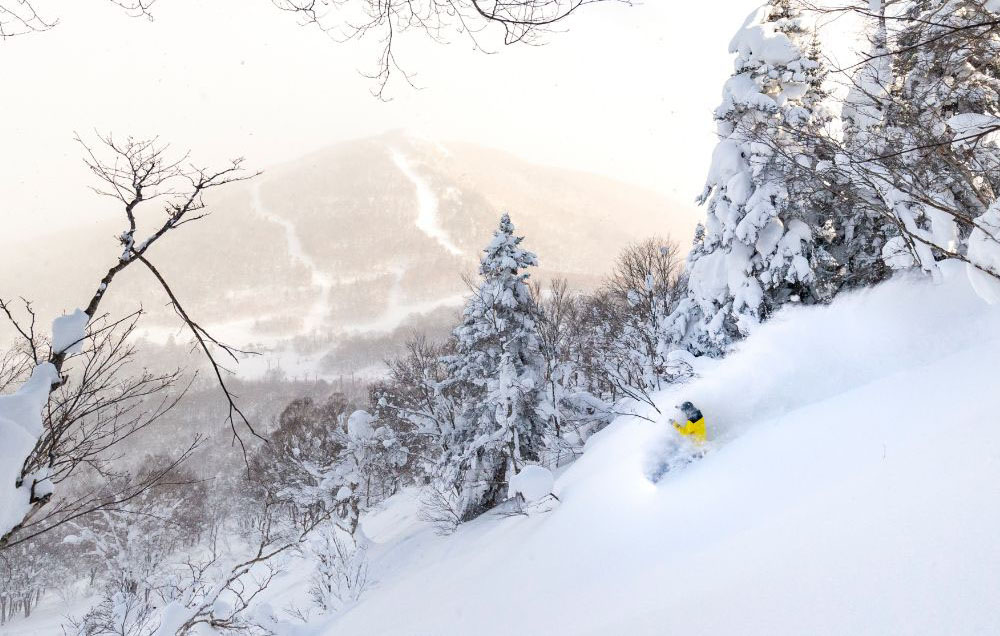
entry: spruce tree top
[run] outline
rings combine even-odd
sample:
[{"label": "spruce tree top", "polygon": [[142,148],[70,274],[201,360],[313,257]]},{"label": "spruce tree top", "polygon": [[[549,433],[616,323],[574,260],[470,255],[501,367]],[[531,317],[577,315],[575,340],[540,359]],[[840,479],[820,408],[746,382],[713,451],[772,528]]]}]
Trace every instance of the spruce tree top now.
[{"label": "spruce tree top", "polygon": [[485,248],[479,271],[480,275],[487,281],[494,280],[512,275],[522,282],[527,280],[531,276],[523,271],[527,267],[537,265],[537,258],[535,254],[519,247],[524,237],[514,235],[515,229],[508,213],[504,213],[489,245]]}]

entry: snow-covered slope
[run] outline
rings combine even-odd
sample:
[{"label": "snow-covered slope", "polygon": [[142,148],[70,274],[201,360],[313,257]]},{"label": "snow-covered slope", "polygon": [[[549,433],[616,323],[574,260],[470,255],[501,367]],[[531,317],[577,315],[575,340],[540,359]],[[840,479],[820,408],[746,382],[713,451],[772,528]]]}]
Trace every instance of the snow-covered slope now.
[{"label": "snow-covered slope", "polygon": [[318,629],[321,634],[436,636],[474,634],[1000,634],[1000,540],[1000,394],[996,361],[1000,359],[1000,312],[977,299],[960,268],[948,268],[943,283],[897,279],[872,290],[841,297],[832,307],[788,310],[760,328],[735,354],[707,369],[693,383],[658,397],[665,412],[683,397],[702,407],[714,438],[708,456],[653,483],[646,476],[673,441],[660,415],[657,423],[623,416],[589,442],[585,455],[558,478],[555,489],[562,503],[551,512],[511,518],[487,515],[444,538],[413,519],[414,493],[405,493],[364,526],[373,540],[371,577],[378,582],[357,605]]}]

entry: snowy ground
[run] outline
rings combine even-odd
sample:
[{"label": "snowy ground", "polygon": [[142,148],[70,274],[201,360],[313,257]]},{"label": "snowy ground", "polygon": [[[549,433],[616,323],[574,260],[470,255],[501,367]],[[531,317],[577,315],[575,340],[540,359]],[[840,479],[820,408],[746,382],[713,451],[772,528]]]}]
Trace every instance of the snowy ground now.
[{"label": "snowy ground", "polygon": [[[1000,392],[995,387],[1000,357],[1000,310],[983,305],[957,268],[947,268],[943,284],[901,279],[838,299],[832,307],[788,310],[764,326],[727,359],[704,368],[698,380],[657,400],[665,412],[683,398],[693,400],[705,413],[713,440],[707,457],[652,484],[648,476],[674,442],[670,429],[655,412],[646,413],[659,422],[624,416],[590,440],[583,457],[558,476],[555,489],[562,502],[551,512],[511,518],[487,515],[442,538],[417,519],[417,491],[405,491],[364,521],[364,529],[372,541],[371,588],[355,607],[287,635],[375,635],[646,634],[1000,634],[1000,540]],[[294,603],[304,608],[309,564],[299,561],[277,583],[267,600],[276,610]],[[45,634],[6,628],[0,634]]]},{"label": "snowy ground", "polygon": [[716,436],[708,457],[653,484],[645,476],[671,435],[665,426],[626,416],[592,439],[583,458],[561,475],[555,487],[563,503],[550,513],[524,518],[486,516],[444,539],[413,520],[414,494],[406,493],[364,526],[377,545],[372,568],[377,584],[359,604],[317,632],[330,635],[595,634],[1000,634],[1000,545],[994,533],[1000,525],[1000,393],[996,390],[996,360],[1000,359],[1000,313],[982,304],[959,273],[953,272],[943,285],[901,280],[840,299],[830,308],[791,310],[760,329],[740,350],[676,394],[664,393],[659,401],[667,409],[682,395],[702,407]]},{"label": "snowy ground", "polygon": [[63,636],[63,625],[68,625],[68,616],[81,616],[97,600],[79,595],[67,599],[54,592],[50,591],[44,595],[40,604],[32,610],[32,615],[27,619],[22,618],[19,614],[5,625],[0,625],[0,636]]}]

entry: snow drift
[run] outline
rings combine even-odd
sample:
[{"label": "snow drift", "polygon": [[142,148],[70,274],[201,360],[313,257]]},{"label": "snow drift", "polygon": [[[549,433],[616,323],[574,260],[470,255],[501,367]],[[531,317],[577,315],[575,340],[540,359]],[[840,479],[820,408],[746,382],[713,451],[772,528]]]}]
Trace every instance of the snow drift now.
[{"label": "snow drift", "polygon": [[901,277],[874,289],[842,296],[830,307],[790,308],[762,326],[729,358],[701,369],[700,379],[657,397],[664,414],[683,398],[691,400],[705,412],[713,440],[707,457],[652,483],[647,477],[649,464],[675,440],[667,423],[624,416],[590,440],[585,455],[558,478],[554,490],[562,503],[551,512],[522,517],[486,515],[444,538],[414,519],[415,492],[402,493],[363,525],[373,541],[371,575],[376,584],[356,606],[317,629],[319,634],[386,635],[533,634],[882,634],[999,633],[995,600],[1000,597],[1000,546],[993,533],[1000,524],[1000,391],[996,391],[996,360],[1000,358],[1000,314],[977,298],[960,267],[947,267],[941,283]]},{"label": "snow drift", "polygon": [[[12,395],[0,396],[0,537],[23,521],[31,506],[31,486],[36,479],[27,479],[20,487],[15,487],[25,460],[32,451],[43,430],[43,410],[48,400],[51,385],[59,378],[56,369],[50,362],[37,365],[28,380]],[[51,488],[51,484],[43,480],[41,475],[34,476],[44,488]],[[44,494],[38,491],[37,496]]]}]

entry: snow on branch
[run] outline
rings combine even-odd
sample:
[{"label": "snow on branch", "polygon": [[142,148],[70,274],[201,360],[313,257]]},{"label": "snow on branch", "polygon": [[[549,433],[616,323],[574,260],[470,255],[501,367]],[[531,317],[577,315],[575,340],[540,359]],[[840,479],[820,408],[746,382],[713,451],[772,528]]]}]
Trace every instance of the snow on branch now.
[{"label": "snow on branch", "polygon": [[[241,429],[257,434],[227,386],[223,368],[216,359],[220,353],[235,362],[239,351],[215,339],[188,314],[166,280],[147,257],[148,250],[170,232],[208,215],[203,197],[208,190],[257,176],[242,169],[242,158],[214,170],[191,163],[188,153],[172,154],[168,145],[158,140],[97,134],[94,143],[76,136],[84,151],[86,164],[98,182],[93,191],[120,204],[122,229],[117,237],[122,249],[84,306],[54,320],[48,353],[41,351],[44,343],[35,330],[36,317],[29,302],[24,301],[24,317],[17,317],[12,303],[0,299],[0,309],[14,326],[35,366],[29,380],[13,395],[0,400],[0,435],[6,441],[0,461],[0,548],[10,543],[15,533],[36,522],[39,511],[52,499],[53,470],[71,471],[74,465],[97,462],[99,455],[163,414],[161,409],[177,402],[168,400],[139,418],[132,417],[134,409],[123,408],[142,398],[167,390],[177,378],[173,373],[162,376],[145,374],[132,383],[116,376],[133,352],[126,340],[134,327],[134,320],[108,321],[99,315],[100,304],[119,273],[140,261],[168,295],[178,316],[194,336],[212,367],[229,406],[228,422],[242,447]],[[79,358],[76,401],[62,402],[53,396],[71,380],[66,363]],[[140,231],[140,221],[154,207],[156,203],[163,214],[148,231]],[[90,405],[93,409],[61,409],[60,404]],[[101,420],[102,412],[115,414]]]}]

